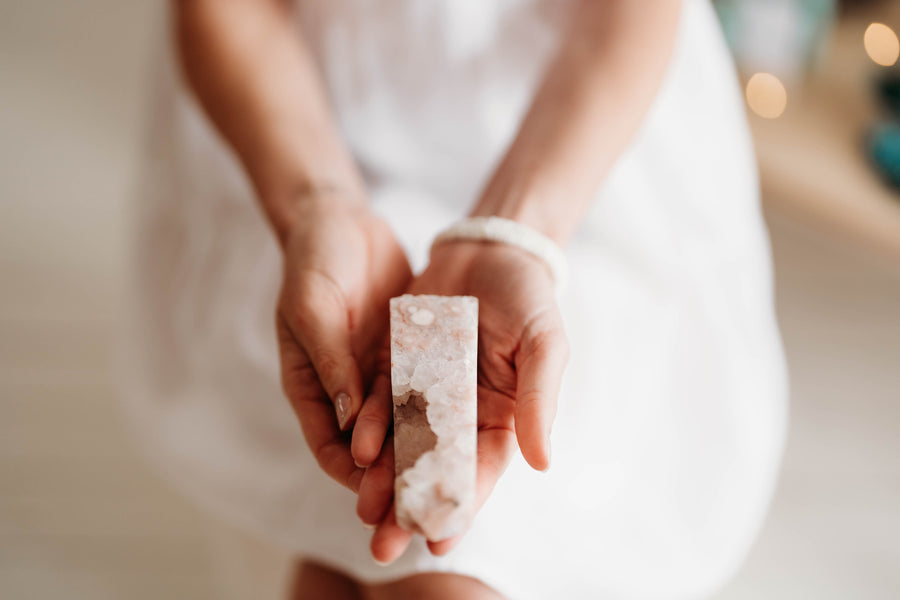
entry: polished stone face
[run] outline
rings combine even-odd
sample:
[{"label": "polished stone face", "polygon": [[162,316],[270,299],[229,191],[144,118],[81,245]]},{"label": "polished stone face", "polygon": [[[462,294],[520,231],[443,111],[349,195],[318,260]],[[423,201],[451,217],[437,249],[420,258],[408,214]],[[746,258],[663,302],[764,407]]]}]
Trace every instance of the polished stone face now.
[{"label": "polished stone face", "polygon": [[477,448],[477,340],[478,302],[476,298],[465,296],[454,297],[405,295],[391,300],[391,368],[394,410],[395,482],[396,513],[400,526],[421,533],[431,541],[444,539],[463,531],[472,515],[475,492]]}]

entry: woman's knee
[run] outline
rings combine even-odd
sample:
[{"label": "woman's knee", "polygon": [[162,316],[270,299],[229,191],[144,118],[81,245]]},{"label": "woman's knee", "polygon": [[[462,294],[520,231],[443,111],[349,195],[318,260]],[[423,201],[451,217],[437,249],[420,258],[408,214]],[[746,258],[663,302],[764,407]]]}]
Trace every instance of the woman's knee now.
[{"label": "woman's knee", "polygon": [[360,586],[365,600],[503,600],[503,596],[477,579],[457,574],[447,573],[420,573],[396,580],[373,585]]}]

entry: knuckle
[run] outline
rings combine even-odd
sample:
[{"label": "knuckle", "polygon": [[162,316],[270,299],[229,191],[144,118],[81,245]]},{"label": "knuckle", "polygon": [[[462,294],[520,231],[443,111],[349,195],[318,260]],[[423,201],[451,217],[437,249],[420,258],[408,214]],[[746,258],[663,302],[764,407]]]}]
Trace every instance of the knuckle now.
[{"label": "knuckle", "polygon": [[285,395],[292,403],[297,404],[307,401],[317,399],[322,396],[323,391],[316,373],[307,365],[283,365],[281,369],[281,384],[282,390]]},{"label": "knuckle", "polygon": [[542,331],[538,336],[536,340],[536,350],[545,357],[555,356],[560,358],[563,364],[568,361],[570,354],[570,347],[567,335],[561,328],[554,327]]},{"label": "knuckle", "polygon": [[387,414],[370,410],[361,412],[357,419],[356,426],[362,429],[375,430],[386,430],[389,423],[389,419]]},{"label": "knuckle", "polygon": [[330,474],[331,468],[339,457],[338,455],[342,449],[339,443],[334,440],[329,440],[313,450],[317,463],[325,472]]},{"label": "knuckle", "polygon": [[534,389],[530,390],[523,390],[521,393],[517,394],[517,402],[523,409],[534,405],[540,405],[543,399],[543,395],[539,390]]},{"label": "knuckle", "polygon": [[540,330],[534,334],[531,340],[530,347],[531,352],[536,356],[543,358],[550,356],[563,350],[559,339],[554,331],[550,330]]},{"label": "knuckle", "polygon": [[303,301],[308,307],[323,310],[338,308],[346,306],[346,297],[341,285],[330,275],[319,270],[310,270],[305,274],[301,288],[301,296]]},{"label": "knuckle", "polygon": [[342,368],[342,361],[335,352],[328,350],[319,350],[316,355],[315,367],[319,377],[322,382],[330,381],[336,378],[340,375]]},{"label": "knuckle", "polygon": [[287,309],[293,320],[299,328],[307,329],[314,323],[317,313],[313,299],[307,295],[303,294],[294,300]]}]

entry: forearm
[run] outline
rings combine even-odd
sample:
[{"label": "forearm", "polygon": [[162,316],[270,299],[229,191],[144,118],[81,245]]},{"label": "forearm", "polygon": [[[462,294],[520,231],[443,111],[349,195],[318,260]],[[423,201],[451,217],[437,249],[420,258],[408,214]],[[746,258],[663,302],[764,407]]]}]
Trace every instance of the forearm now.
[{"label": "forearm", "polygon": [[573,20],[573,25],[556,58],[551,64],[514,141],[472,212],[474,216],[494,215],[513,219],[534,227],[560,243],[564,243],[574,231],[604,178],[639,126],[656,93],[671,54],[681,4],[680,0],[583,0]]},{"label": "forearm", "polygon": [[175,3],[178,45],[185,75],[204,109],[243,163],[266,213],[280,239],[286,237],[301,199],[324,190],[340,189],[346,197],[361,199],[363,195],[361,178],[338,133],[313,61],[292,23],[290,3],[282,0],[181,0]]}]

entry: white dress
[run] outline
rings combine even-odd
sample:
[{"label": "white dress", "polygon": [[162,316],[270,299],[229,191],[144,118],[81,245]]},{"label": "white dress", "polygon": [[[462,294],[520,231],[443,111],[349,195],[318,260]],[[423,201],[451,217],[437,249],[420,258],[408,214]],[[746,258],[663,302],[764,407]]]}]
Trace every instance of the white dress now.
[{"label": "white dress", "polygon": [[[535,473],[517,456],[458,548],[442,559],[431,556],[419,538],[397,563],[379,567],[368,555],[369,536],[354,514],[355,497],[318,471],[279,385],[273,313],[280,274],[280,256],[239,165],[179,80],[170,43],[163,54],[137,221],[136,279],[128,408],[145,452],[178,487],[212,511],[290,551],[315,558],[370,582],[427,570],[454,571],[479,578],[512,598],[694,598],[710,594],[736,570],[758,531],[773,490],[786,425],[786,376],[773,309],[771,266],[751,147],[733,69],[710,4],[702,0],[686,0],[673,62],[645,123],[609,176],[568,250],[571,283],[560,301],[572,347],[553,435],[553,464],[548,474]],[[560,0],[308,0],[297,5],[297,23],[318,59],[342,132],[369,181],[372,207],[390,222],[417,269],[423,267],[432,235],[466,213],[511,138],[557,43],[572,3]]]}]

